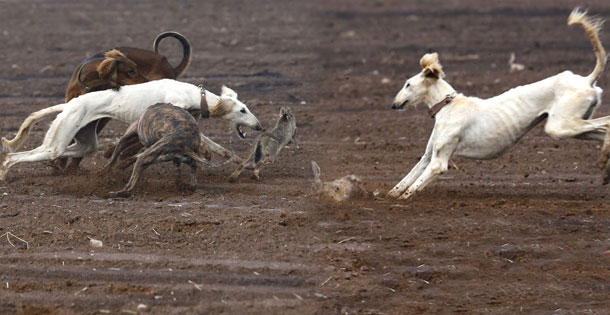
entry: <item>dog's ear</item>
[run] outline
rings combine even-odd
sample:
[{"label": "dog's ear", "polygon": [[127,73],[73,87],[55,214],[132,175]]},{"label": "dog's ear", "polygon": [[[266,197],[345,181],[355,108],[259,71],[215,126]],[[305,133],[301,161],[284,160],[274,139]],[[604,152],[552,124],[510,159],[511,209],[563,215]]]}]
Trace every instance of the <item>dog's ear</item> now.
[{"label": "dog's ear", "polygon": [[130,67],[137,70],[135,63],[126,57],[123,53],[116,49],[112,49],[104,53],[104,60],[99,64],[97,68],[98,74],[101,79],[108,80],[118,85],[118,74],[121,62]]},{"label": "dog's ear", "polygon": [[442,69],[442,66],[439,61],[438,54],[436,53],[430,53],[423,56],[420,61],[420,64],[423,70],[424,76],[432,79],[437,80],[444,77],[444,73]]},{"label": "dog's ear", "polygon": [[224,96],[236,98],[238,97],[236,92],[229,88],[223,85],[221,91],[221,96]]},{"label": "dog's ear", "polygon": [[101,79],[116,82],[117,78],[117,74],[118,66],[119,61],[115,59],[106,57],[98,66],[97,69],[98,74]]}]

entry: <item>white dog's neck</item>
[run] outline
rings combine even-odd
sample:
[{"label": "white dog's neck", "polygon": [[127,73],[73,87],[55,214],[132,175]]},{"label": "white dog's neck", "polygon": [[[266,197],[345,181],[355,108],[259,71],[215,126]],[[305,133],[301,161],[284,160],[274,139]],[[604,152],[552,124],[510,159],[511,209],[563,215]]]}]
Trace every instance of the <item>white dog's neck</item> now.
[{"label": "white dog's neck", "polygon": [[436,104],[443,100],[448,95],[456,92],[454,88],[448,83],[442,79],[438,79],[438,81],[434,84],[429,87],[428,92],[424,100],[424,102],[428,107],[430,109]]},{"label": "white dog's neck", "polygon": [[220,103],[220,97],[207,90],[204,90],[206,101],[210,110],[215,107]]}]

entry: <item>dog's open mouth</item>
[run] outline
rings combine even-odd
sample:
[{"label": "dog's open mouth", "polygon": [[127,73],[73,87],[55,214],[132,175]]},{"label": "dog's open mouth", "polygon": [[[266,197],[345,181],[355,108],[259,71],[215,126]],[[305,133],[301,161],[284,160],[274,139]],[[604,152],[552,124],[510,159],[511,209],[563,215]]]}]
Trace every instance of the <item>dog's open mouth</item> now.
[{"label": "dog's open mouth", "polygon": [[243,139],[245,138],[245,133],[242,131],[241,126],[240,124],[235,124],[235,129],[239,137]]},{"label": "dog's open mouth", "polygon": [[403,109],[406,104],[408,103],[408,99],[406,100],[401,104],[399,104],[401,105],[396,108],[398,109]]}]

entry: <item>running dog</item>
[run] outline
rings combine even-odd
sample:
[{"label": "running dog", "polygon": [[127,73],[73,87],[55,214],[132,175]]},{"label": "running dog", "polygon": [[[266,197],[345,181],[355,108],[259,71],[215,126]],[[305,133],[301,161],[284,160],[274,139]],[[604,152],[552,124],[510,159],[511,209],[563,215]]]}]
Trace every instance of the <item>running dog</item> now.
[{"label": "running dog", "polygon": [[292,141],[297,142],[294,138],[297,129],[296,124],[296,119],[290,107],[282,107],[280,110],[280,115],[276,124],[271,132],[265,133],[259,135],[248,159],[241,163],[229,177],[229,182],[236,182],[242,171],[248,166],[254,166],[252,177],[258,180],[260,171],[263,165],[269,163],[273,163],[276,157],[284,146]]},{"label": "running dog", "polygon": [[[113,118],[129,124],[138,119],[145,110],[153,104],[164,102],[173,104],[190,112],[207,114],[209,107],[209,115],[233,123],[238,134],[243,136],[240,126],[244,125],[257,130],[262,130],[261,124],[245,105],[237,99],[237,94],[232,90],[223,86],[220,97],[195,85],[169,79],[165,79],[122,87],[119,91],[109,90],[87,93],[66,103],[53,106],[31,114],[22,125],[16,138],[10,141],[2,139],[5,149],[16,150],[25,138],[21,131],[29,129],[32,123],[47,115],[58,114],[49,128],[41,146],[27,152],[8,153],[0,167],[0,180],[5,180],[8,169],[18,163],[51,160],[64,157],[84,157],[96,151],[98,146],[95,122],[102,118]],[[209,144],[211,150],[220,154],[226,154],[226,150],[206,137],[201,135],[205,142]],[[74,144],[70,145],[72,138],[76,140]]]},{"label": "running dog", "polygon": [[110,193],[114,196],[126,196],[130,194],[143,171],[149,166],[156,163],[171,161],[178,167],[183,163],[190,165],[191,169],[189,187],[194,190],[197,184],[196,175],[198,163],[207,164],[206,160],[211,159],[211,153],[206,144],[202,139],[197,122],[193,116],[181,108],[165,103],[158,103],[148,108],[137,121],[132,123],[118,143],[109,162],[106,167],[110,168],[114,165],[120,153],[133,139],[137,139],[146,149],[137,155],[132,174],[126,186],[120,191]]},{"label": "running dog", "polygon": [[[191,60],[192,51],[190,43],[182,34],[175,32],[163,32],[157,36],[153,42],[153,51],[130,47],[120,47],[96,54],[83,60],[75,70],[66,90],[65,97],[66,102],[80,95],[90,92],[103,90],[112,88],[117,89],[121,86],[142,83],[153,80],[166,79],[175,79],[185,72]],[[169,36],[175,38],[182,44],[183,52],[182,60],[176,67],[172,67],[165,56],[158,53],[158,47],[161,41]]]},{"label": "running dog", "polygon": [[544,131],[554,139],[575,137],[581,139],[591,139],[603,141],[610,122],[610,116],[594,119],[590,119],[601,102],[602,89],[594,85],[605,67],[606,55],[598,36],[603,21],[589,17],[584,12],[574,9],[568,19],[568,25],[579,24],[583,27],[591,42],[597,59],[595,69],[587,76],[582,76],[566,71],[534,83],[514,88],[500,95],[487,99],[468,97],[456,92],[453,87],[443,79],[444,74],[436,53],[424,55],[420,62],[423,71],[408,79],[395,98],[392,109],[402,109],[407,105],[425,103],[429,108],[431,117],[435,118],[435,124],[424,154],[408,175],[389,191],[388,196],[403,199],[410,198],[448,169],[448,162],[453,154],[478,159],[491,159],[500,155],[511,147],[530,130],[539,123],[546,119]]}]

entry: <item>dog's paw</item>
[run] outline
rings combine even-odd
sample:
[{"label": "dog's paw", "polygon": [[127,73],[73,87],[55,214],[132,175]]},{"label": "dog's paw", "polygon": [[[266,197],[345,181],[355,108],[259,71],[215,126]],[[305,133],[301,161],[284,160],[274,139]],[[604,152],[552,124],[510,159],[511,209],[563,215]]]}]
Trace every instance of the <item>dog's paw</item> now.
[{"label": "dog's paw", "polygon": [[410,193],[408,192],[403,194],[397,199],[404,201],[405,201],[409,199],[413,196],[413,193]]},{"label": "dog's paw", "polygon": [[391,189],[386,195],[387,198],[393,198],[395,199],[401,196],[400,192],[396,189]]}]

